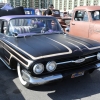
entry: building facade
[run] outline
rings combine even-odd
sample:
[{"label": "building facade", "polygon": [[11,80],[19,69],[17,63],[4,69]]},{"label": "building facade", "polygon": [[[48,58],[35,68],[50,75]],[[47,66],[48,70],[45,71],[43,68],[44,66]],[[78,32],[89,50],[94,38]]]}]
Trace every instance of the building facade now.
[{"label": "building facade", "polygon": [[3,4],[4,3],[7,3],[7,0],[1,0]]},{"label": "building facade", "polygon": [[7,0],[0,0],[0,8],[2,8],[5,4],[6,2],[7,4]]},{"label": "building facade", "polygon": [[17,7],[22,6],[25,8],[33,8],[34,6],[34,0],[7,0],[7,3],[11,3],[12,8],[13,7]]},{"label": "building facade", "polygon": [[11,6],[16,7],[23,6],[25,8],[37,8],[42,9],[43,7],[43,9],[47,8],[49,4],[52,4],[52,0],[1,0],[2,3],[11,3]]},{"label": "building facade", "polygon": [[52,0],[52,1],[54,5],[55,9],[59,9],[60,11],[64,11],[65,8],[67,11],[73,10],[75,7],[80,6],[87,6],[85,5],[89,6],[96,5],[100,5],[100,0]]},{"label": "building facade", "polygon": [[52,0],[34,0],[34,7],[36,8],[43,9],[41,8],[45,9],[49,7],[47,6],[50,4],[52,4]]},{"label": "building facade", "polygon": [[11,3],[12,6],[15,7],[22,6],[26,8],[36,8],[43,9],[41,8],[46,9],[47,9],[49,4],[53,4],[55,8],[55,9],[59,9],[61,11],[67,10],[68,11],[73,10],[75,7],[80,6],[84,6],[88,5],[86,6],[96,5],[100,5],[100,0],[1,0],[2,3],[8,3],[6,2]]}]

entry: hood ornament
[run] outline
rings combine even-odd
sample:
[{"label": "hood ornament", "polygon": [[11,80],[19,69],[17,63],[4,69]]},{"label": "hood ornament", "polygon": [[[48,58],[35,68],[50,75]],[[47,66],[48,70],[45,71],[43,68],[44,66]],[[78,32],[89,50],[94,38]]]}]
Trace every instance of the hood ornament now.
[{"label": "hood ornament", "polygon": [[85,61],[85,58],[83,58],[75,60],[75,63],[81,63]]}]

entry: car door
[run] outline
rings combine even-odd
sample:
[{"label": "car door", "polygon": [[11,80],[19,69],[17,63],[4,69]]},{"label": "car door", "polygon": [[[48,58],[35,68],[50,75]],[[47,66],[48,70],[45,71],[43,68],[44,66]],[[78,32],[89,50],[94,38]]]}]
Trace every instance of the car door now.
[{"label": "car door", "polygon": [[0,19],[0,57],[3,58],[4,58],[4,43],[2,42],[4,38],[3,29],[3,20]]},{"label": "car door", "polygon": [[7,43],[4,41],[8,40],[6,39],[10,37],[7,36],[8,30],[8,22],[6,20],[2,20],[2,24],[1,33],[3,37],[2,38],[2,47],[3,45],[2,50],[2,55],[3,53],[2,58],[7,64],[9,61],[10,55],[8,51],[9,48],[8,47]]},{"label": "car door", "polygon": [[73,21],[70,22],[70,34],[81,37],[88,38],[89,36],[89,23],[90,25],[89,21],[89,17],[87,12],[82,10],[79,10],[75,12],[75,18],[74,16]]}]

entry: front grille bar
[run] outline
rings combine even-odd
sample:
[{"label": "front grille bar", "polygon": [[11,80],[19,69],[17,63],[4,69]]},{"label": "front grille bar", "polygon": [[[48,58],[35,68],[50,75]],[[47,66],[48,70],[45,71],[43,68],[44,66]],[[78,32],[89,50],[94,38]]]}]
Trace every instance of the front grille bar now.
[{"label": "front grille bar", "polygon": [[93,58],[97,56],[98,55],[91,55],[93,56],[88,56],[84,58],[76,59],[78,60],[73,60],[62,62],[57,63],[57,65],[65,64],[70,63],[81,63],[85,61],[87,59]]}]

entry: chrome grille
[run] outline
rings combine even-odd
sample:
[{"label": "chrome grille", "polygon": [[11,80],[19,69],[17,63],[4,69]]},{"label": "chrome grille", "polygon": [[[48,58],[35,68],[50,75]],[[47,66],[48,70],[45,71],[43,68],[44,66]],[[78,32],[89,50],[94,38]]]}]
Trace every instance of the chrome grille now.
[{"label": "chrome grille", "polygon": [[80,58],[80,59],[85,58],[85,60],[84,61],[80,63],[76,63],[76,61],[79,59],[70,60],[59,62],[57,62],[57,70],[56,71],[60,70],[59,71],[63,70],[61,71],[65,70],[74,69],[82,67],[85,67],[92,63],[94,64],[94,63],[98,62],[97,57],[97,55],[91,55],[93,56],[88,56]]},{"label": "chrome grille", "polygon": [[86,61],[84,60],[90,59],[98,56],[96,55],[91,55],[93,56],[89,56],[75,60],[66,61],[62,62],[58,62],[57,65],[65,64],[72,63],[81,63]]}]

